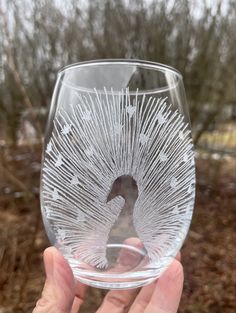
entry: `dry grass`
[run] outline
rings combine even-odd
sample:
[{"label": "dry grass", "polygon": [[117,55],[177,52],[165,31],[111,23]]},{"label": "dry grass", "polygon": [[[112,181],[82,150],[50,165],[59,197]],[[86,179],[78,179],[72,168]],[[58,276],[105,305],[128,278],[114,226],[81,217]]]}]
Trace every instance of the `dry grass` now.
[{"label": "dry grass", "polygon": [[[236,312],[236,301],[235,297],[236,281],[236,270],[235,266],[236,254],[235,244],[236,240],[235,224],[236,216],[235,208],[236,204],[235,194],[236,188],[236,183],[234,171],[236,164],[234,158],[223,162],[223,167],[205,160],[199,160],[198,165],[198,188],[195,212],[189,235],[182,250],[185,273],[185,286],[179,312],[184,313],[223,313]],[[44,276],[42,262],[42,253],[45,247],[49,245],[44,232],[40,216],[38,193],[40,152],[36,149],[33,154],[23,149],[17,153],[4,155],[11,172],[31,190],[32,194],[25,192],[21,194],[6,175],[0,183],[1,192],[0,197],[0,266],[1,270],[0,279],[0,313],[10,313],[31,312],[34,305],[41,292],[44,281]],[[104,291],[92,289],[82,311],[83,313],[94,312],[104,295]],[[207,168],[211,163],[211,171]]]}]

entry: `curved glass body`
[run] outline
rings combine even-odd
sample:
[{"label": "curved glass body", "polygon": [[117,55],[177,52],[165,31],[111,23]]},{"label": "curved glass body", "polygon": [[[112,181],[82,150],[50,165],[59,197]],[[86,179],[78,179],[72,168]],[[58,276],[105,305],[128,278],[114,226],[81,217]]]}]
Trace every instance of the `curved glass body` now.
[{"label": "curved glass body", "polygon": [[122,289],[140,287],[158,278],[171,262],[181,247],[188,231],[192,215],[195,193],[195,177],[194,154],[184,88],[181,74],[169,66],[136,60],[100,60],[71,65],[59,72],[52,100],[46,133],[41,176],[41,209],[46,230],[51,243],[57,247],[68,261],[76,279],[94,287]]}]

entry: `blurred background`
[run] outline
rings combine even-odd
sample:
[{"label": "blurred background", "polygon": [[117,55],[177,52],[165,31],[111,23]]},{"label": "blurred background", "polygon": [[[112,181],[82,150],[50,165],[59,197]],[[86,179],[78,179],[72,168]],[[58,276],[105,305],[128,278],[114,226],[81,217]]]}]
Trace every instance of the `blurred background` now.
[{"label": "blurred background", "polygon": [[[195,211],[189,234],[182,250],[185,279],[184,291],[179,310],[182,313],[192,312],[231,313],[236,312],[236,233],[235,229],[236,213],[236,1],[178,0],[132,0],[94,0],[82,1],[70,0],[66,1],[58,0],[5,0],[0,3],[0,291],[0,313],[17,312],[31,312],[37,299],[40,295],[44,280],[42,260],[42,252],[49,244],[44,232],[40,214],[39,197],[39,185],[40,163],[44,131],[51,97],[58,70],[68,64],[85,60],[104,58],[137,58],[168,64],[176,68],[183,74],[189,106],[196,152],[197,174],[197,193]],[[81,312],[94,312],[106,292],[93,288]]]}]

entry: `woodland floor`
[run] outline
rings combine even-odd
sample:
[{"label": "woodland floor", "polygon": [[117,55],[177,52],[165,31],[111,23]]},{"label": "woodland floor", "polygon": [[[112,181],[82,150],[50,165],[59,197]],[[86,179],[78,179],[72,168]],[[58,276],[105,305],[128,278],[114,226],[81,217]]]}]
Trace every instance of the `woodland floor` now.
[{"label": "woodland floor", "polygon": [[[236,313],[236,307],[236,182],[236,160],[232,158],[225,158],[220,161],[198,158],[197,163],[197,193],[195,210],[189,234],[182,249],[182,261],[185,273],[185,281],[183,294],[179,310],[180,313]],[[32,312],[33,307],[41,292],[44,281],[44,275],[42,261],[42,252],[49,244],[42,225],[39,207],[39,189],[40,153],[35,150],[31,151],[22,149],[17,153],[5,155],[5,162],[4,167],[6,171],[1,175],[0,190],[0,313],[25,313]],[[81,312],[86,313],[94,313],[106,291],[91,289]],[[6,173],[9,169],[20,181],[16,181]],[[25,188],[23,194],[20,189]],[[21,181],[25,186],[20,186]]]}]

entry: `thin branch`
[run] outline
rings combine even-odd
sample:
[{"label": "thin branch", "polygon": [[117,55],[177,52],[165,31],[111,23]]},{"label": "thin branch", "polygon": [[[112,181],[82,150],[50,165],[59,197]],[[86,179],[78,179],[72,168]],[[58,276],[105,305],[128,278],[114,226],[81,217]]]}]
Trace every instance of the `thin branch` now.
[{"label": "thin branch", "polygon": [[19,73],[16,66],[12,51],[12,47],[11,40],[8,28],[7,19],[5,14],[0,7],[0,15],[2,18],[2,29],[5,36],[6,42],[3,46],[3,49],[6,55],[7,59],[7,64],[13,75],[14,80],[18,88],[23,99],[23,103],[24,103],[26,107],[30,109],[30,113],[34,122],[38,135],[41,141],[42,141],[43,136],[42,132],[41,127],[37,119],[36,113],[34,112],[33,107],[34,107],[28,95]]},{"label": "thin branch", "polygon": [[27,186],[20,180],[7,168],[6,164],[3,165],[3,163],[1,160],[0,165],[0,171],[4,177],[5,176],[11,183],[19,188],[19,189],[28,193],[30,193],[30,192]]}]

